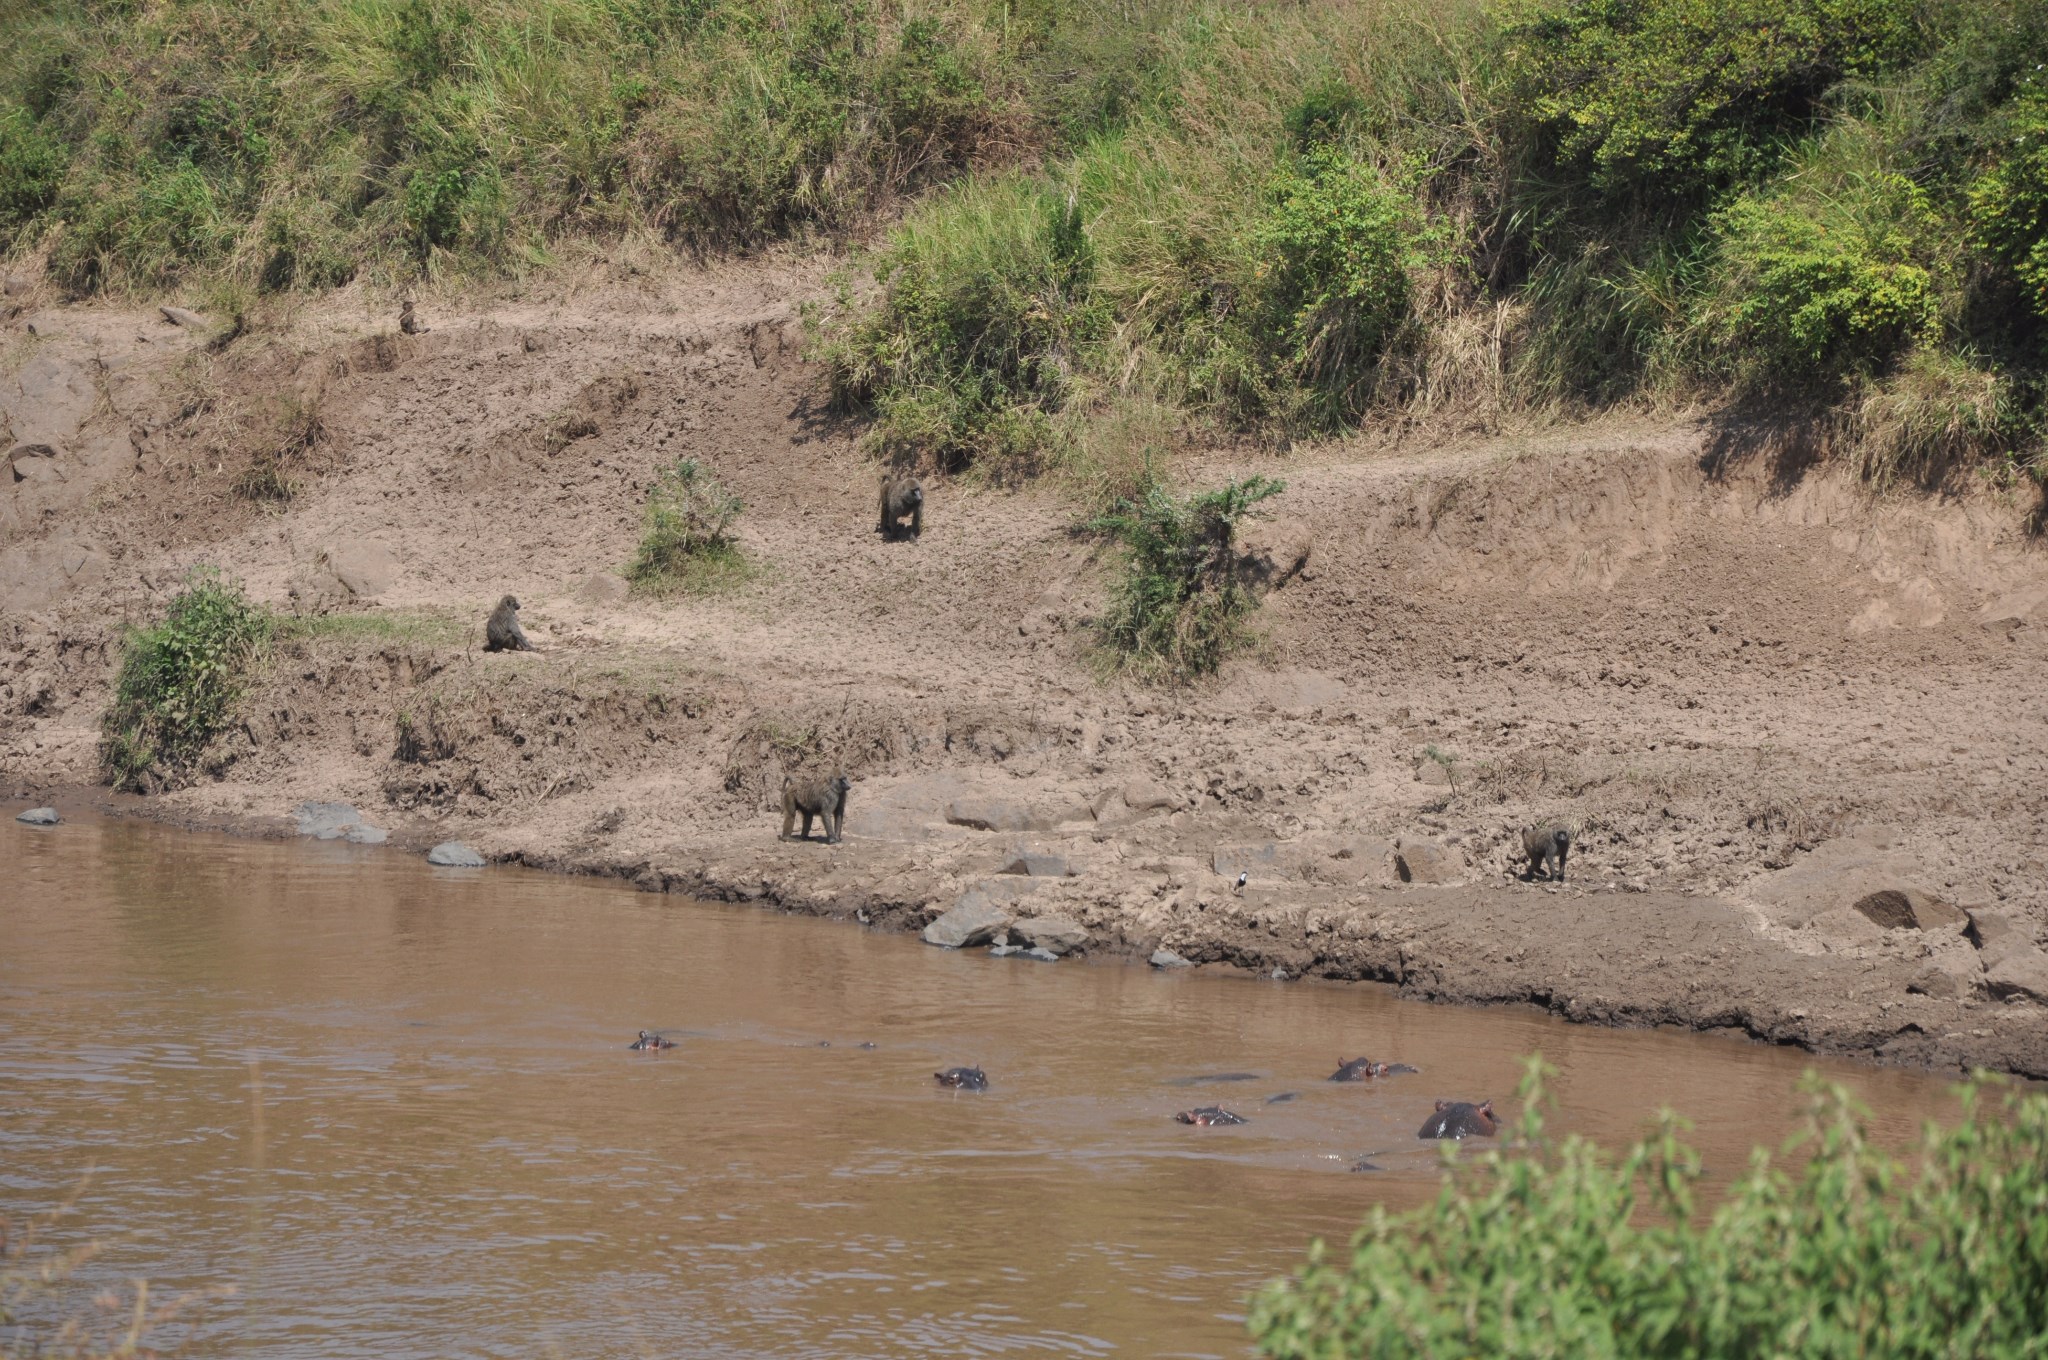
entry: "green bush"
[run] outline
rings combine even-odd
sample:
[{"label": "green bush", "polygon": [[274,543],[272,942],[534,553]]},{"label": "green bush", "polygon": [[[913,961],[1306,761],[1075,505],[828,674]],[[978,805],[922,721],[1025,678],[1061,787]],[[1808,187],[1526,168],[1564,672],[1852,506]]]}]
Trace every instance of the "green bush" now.
[{"label": "green bush", "polygon": [[274,630],[273,616],[213,570],[194,571],[157,625],[129,632],[124,642],[113,702],[102,723],[101,761],[115,788],[149,792],[184,780],[206,746],[231,721],[251,668]]},{"label": "green bush", "polygon": [[2048,91],[2018,100],[2012,109],[1998,162],[1970,188],[1969,203],[1974,235],[1981,248],[2013,273],[2036,316],[2048,321]]},{"label": "green bush", "polygon": [[682,459],[660,471],[648,494],[643,536],[626,576],[636,589],[655,595],[709,588],[731,582],[745,573],[745,561],[730,535],[731,526],[745,507],[705,466],[692,459]]},{"label": "green bush", "polygon": [[1821,205],[1794,195],[1740,198],[1714,217],[1719,257],[1701,315],[1712,341],[1733,368],[1770,382],[1791,384],[1881,368],[1916,341],[1939,340],[1940,298],[1936,274],[1920,261],[1922,237],[1934,230],[1922,191],[1899,176],[1873,176],[1864,203],[1839,198]]},{"label": "green bush", "polygon": [[1269,213],[1256,232],[1269,319],[1268,343],[1278,342],[1287,371],[1322,414],[1315,423],[1326,427],[1356,416],[1365,406],[1355,389],[1410,308],[1409,267],[1414,255],[1408,203],[1366,166],[1338,151],[1315,147],[1281,178]]},{"label": "green bush", "polygon": [[61,143],[46,133],[26,109],[0,101],[0,245],[43,213],[55,200],[68,158]]},{"label": "green bush", "polygon": [[856,325],[826,346],[838,400],[845,407],[872,401],[879,417],[873,440],[888,451],[958,469],[974,464],[996,477],[1033,470],[1051,435],[1050,417],[1066,403],[1079,354],[1099,336],[1101,312],[1092,303],[1093,256],[1077,201],[1016,176],[950,190],[892,238],[880,270],[885,299]]},{"label": "green bush", "polygon": [[1103,658],[1111,669],[1131,671],[1146,678],[1180,681],[1214,673],[1224,660],[1250,640],[1244,623],[1258,602],[1239,576],[1236,548],[1236,529],[1258,504],[1284,490],[1284,482],[1257,476],[1180,499],[1157,485],[1094,521],[1092,527],[1115,536],[1125,557],[1100,626]]},{"label": "green bush", "polygon": [[1524,110],[1559,161],[1582,168],[1594,190],[1685,201],[1769,171],[1792,140],[1821,113],[1823,97],[1836,82],[1887,73],[1915,54],[1917,0],[1590,0],[1586,3],[1522,0],[1511,7],[1501,45],[1514,96],[1507,111]]},{"label": "green bush", "polygon": [[1376,1209],[1344,1255],[1315,1248],[1305,1269],[1258,1298],[1249,1323],[1263,1353],[1275,1357],[1606,1357],[1738,1360],[1784,1357],[2039,1357],[2048,1333],[2048,1096],[2008,1088],[1989,1100],[1982,1086],[1964,1088],[1962,1123],[1949,1131],[1928,1126],[1916,1157],[1900,1159],[1869,1146],[1861,1114],[1842,1090],[1809,1077],[1807,1129],[1777,1160],[1760,1150],[1711,1216],[1694,1209],[1701,1160],[1681,1139],[1682,1123],[1667,1113],[1658,1132],[1613,1158],[1576,1134],[1554,1145],[1545,1138],[1540,1061],[1532,1060],[1517,1148],[1455,1160],[1436,1203],[1402,1215]]}]

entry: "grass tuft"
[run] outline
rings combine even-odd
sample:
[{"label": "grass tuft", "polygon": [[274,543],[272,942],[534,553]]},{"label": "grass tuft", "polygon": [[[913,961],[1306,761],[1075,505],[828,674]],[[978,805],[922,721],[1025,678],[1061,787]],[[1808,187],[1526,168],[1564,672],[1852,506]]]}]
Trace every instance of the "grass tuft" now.
[{"label": "grass tuft", "polygon": [[637,592],[656,597],[685,593],[700,594],[738,586],[751,575],[751,564],[732,539],[730,529],[744,508],[742,501],[697,460],[683,459],[660,471],[648,494],[643,535],[635,558],[626,569],[626,577]]}]

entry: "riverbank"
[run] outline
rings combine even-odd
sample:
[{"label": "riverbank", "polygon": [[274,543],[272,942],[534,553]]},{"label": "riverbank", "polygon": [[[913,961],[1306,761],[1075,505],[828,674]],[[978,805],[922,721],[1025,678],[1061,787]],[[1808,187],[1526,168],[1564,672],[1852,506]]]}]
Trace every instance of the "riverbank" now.
[{"label": "riverbank", "polygon": [[[826,291],[822,263],[770,258],[694,274],[608,270],[495,298],[422,303],[430,331],[402,336],[385,300],[351,289],[221,351],[151,313],[32,304],[10,323],[4,383],[16,478],[0,511],[0,784],[12,796],[90,785],[121,622],[149,617],[194,564],[216,564],[304,625],[273,649],[239,726],[214,746],[198,785],[117,807],[179,822],[287,834],[303,801],[347,801],[406,849],[458,837],[496,859],[917,930],[967,896],[1081,926],[1087,949],[1389,982],[1432,1001],[1528,1001],[1589,1022],[1719,1029],[1891,1062],[2048,1075],[2047,720],[2032,699],[2048,661],[2048,571],[2026,486],[1878,498],[1795,448],[1708,422],[1623,424],[1183,455],[1190,483],[1259,471],[1289,482],[1249,546],[1267,585],[1261,647],[1208,688],[1164,693],[1095,681],[1084,651],[1106,564],[1058,492],[935,484],[921,541],[884,544],[874,532],[873,470],[823,405],[822,376],[801,357],[800,303]],[[748,502],[738,530],[753,573],[725,594],[633,599],[621,579],[653,468],[680,455],[704,460]],[[782,773],[836,762],[854,781],[843,845],[777,842]],[[1518,880],[1519,829],[1552,818],[1578,831],[1567,884]],[[539,654],[483,654],[481,618],[502,593],[518,595]],[[282,502],[235,490],[312,413]]]}]

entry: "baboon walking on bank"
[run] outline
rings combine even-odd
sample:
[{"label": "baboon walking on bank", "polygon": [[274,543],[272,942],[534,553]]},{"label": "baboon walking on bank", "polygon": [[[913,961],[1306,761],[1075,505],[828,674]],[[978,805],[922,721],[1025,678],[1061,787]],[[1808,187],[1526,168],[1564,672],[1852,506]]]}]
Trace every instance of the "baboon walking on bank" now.
[{"label": "baboon walking on bank", "polygon": [[489,617],[486,627],[486,651],[536,651],[518,621],[519,601],[509,594],[504,596]]},{"label": "baboon walking on bank", "polygon": [[1562,826],[1542,825],[1526,829],[1523,834],[1524,850],[1529,862],[1528,875],[1533,881],[1539,869],[1543,870],[1545,878],[1563,882],[1571,838],[1569,831]]},{"label": "baboon walking on bank", "polygon": [[921,535],[921,521],[924,492],[921,482],[914,477],[884,474],[880,489],[880,514],[878,528],[886,542],[902,536],[900,521],[907,516],[911,521],[907,536],[915,542]]},{"label": "baboon walking on bank", "polygon": [[797,816],[801,814],[803,824],[800,839],[809,840],[814,817],[822,820],[826,844],[840,843],[846,800],[850,785],[843,772],[798,781],[786,776],[783,783],[782,802],[783,818],[780,840],[788,840]]}]

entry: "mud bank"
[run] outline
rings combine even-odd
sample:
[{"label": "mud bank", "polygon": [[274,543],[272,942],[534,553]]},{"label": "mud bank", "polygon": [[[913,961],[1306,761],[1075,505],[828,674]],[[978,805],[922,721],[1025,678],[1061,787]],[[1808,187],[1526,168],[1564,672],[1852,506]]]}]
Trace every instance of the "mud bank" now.
[{"label": "mud bank", "polygon": [[[705,275],[591,284],[467,307],[438,303],[428,336],[399,336],[381,301],[350,295],[217,355],[142,315],[49,307],[10,323],[6,417],[49,453],[22,454],[0,526],[0,785],[18,794],[89,783],[122,622],[149,616],[194,563],[216,563],[306,626],[274,649],[236,727],[214,745],[194,786],[117,807],[193,824],[282,832],[302,801],[347,800],[403,847],[461,838],[495,859],[916,930],[961,903],[1078,926],[1089,950],[1385,982],[1432,1001],[1531,1002],[1588,1022],[1709,1028],[1902,1063],[2048,1074],[2048,712],[2048,564],[2019,491],[1875,498],[1825,468],[1734,456],[1709,427],[1612,425],[1394,449],[1329,445],[1280,458],[1190,454],[1190,480],[1259,470],[1289,481],[1248,562],[1267,583],[1263,646],[1206,689],[1165,694],[1095,682],[1084,653],[1106,566],[1057,494],[936,485],[920,543],[885,543],[875,534],[871,471],[801,357],[797,305],[821,285],[812,265],[772,261]],[[629,598],[621,578],[653,468],[679,454],[703,459],[741,492],[752,578],[726,595],[664,602]],[[843,845],[781,843],[774,801],[784,772],[838,764],[855,781]],[[1518,831],[1539,819],[1570,823],[1578,837],[1565,885],[1518,878]],[[252,501],[236,480],[318,411],[288,501]],[[538,655],[482,654],[482,614],[502,592],[518,594]]]}]

